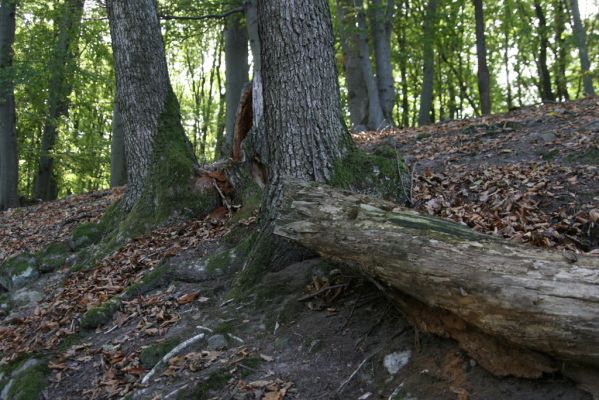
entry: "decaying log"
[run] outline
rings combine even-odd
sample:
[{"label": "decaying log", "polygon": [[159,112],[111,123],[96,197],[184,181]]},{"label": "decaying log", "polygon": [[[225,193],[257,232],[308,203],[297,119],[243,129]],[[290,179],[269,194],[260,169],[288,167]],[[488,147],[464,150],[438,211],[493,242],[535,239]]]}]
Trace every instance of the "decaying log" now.
[{"label": "decaying log", "polygon": [[358,267],[363,273],[386,286],[407,318],[421,330],[456,339],[470,355],[495,374],[535,377],[573,363],[595,369],[599,366],[599,258],[580,256],[573,262],[559,253],[512,243],[505,240],[477,233],[462,225],[401,208],[394,204],[362,195],[340,191],[324,185],[290,180],[286,182],[284,206],[276,222],[275,234],[295,241],[328,259]]}]

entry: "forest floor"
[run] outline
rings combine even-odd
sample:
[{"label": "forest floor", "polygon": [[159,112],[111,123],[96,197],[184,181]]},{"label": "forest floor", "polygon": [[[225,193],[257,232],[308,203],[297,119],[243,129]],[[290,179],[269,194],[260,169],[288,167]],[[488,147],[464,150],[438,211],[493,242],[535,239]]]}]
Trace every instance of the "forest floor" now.
[{"label": "forest floor", "polygon": [[[130,242],[108,256],[81,267],[82,250],[66,252],[55,267],[49,267],[48,246],[61,241],[78,250],[75,235],[78,224],[98,221],[105,209],[122,195],[121,188],[0,213],[0,270],[0,399],[109,399],[126,397],[133,399],[390,399],[495,399],[524,400],[588,399],[592,397],[558,374],[532,380],[491,376],[450,341],[415,331],[375,288],[354,271],[340,270],[316,258],[291,265],[282,265],[262,278],[252,290],[243,292],[236,285],[236,274],[242,263],[230,237],[251,234],[256,217],[226,219],[219,212],[206,218],[160,229]],[[413,174],[402,187],[411,205],[419,211],[459,221],[482,232],[561,251],[599,255],[599,100],[595,98],[569,103],[526,108],[506,114],[438,124],[422,128],[360,134],[353,137],[363,149],[390,157],[402,157]],[[162,364],[160,358],[191,337],[197,340]],[[9,263],[16,258],[23,265],[10,289]],[[190,279],[169,276],[168,270],[193,271]],[[89,322],[90,310],[101,310],[105,318]],[[142,381],[154,367],[155,373],[142,385]]]}]

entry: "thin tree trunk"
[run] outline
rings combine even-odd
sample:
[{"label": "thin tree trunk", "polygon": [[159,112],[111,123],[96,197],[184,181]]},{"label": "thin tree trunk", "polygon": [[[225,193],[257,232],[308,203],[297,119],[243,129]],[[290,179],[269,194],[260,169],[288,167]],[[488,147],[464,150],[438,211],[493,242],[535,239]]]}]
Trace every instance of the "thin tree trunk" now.
[{"label": "thin tree trunk", "polygon": [[372,69],[372,64],[370,58],[370,50],[368,42],[368,33],[366,17],[364,7],[363,0],[353,0],[354,7],[356,15],[359,43],[359,59],[367,89],[369,106],[368,119],[368,129],[375,130],[381,129],[386,124],[384,115],[380,100],[376,78]]},{"label": "thin tree trunk", "polygon": [[234,128],[237,110],[241,94],[245,86],[248,82],[249,66],[248,61],[248,31],[241,14],[235,14],[227,18],[225,33],[225,52],[226,74],[225,82],[226,88],[226,131],[222,154],[217,154],[217,158],[223,155],[229,155],[231,152],[234,133]]},{"label": "thin tree trunk", "polygon": [[15,38],[16,23],[15,19],[16,11],[16,2],[12,0],[1,0],[0,5],[0,210],[18,206],[19,202],[18,193],[18,163],[16,133],[16,118],[13,75],[13,46]]},{"label": "thin tree trunk", "polygon": [[124,123],[122,115],[119,111],[117,102],[115,99],[113,111],[112,129],[111,152],[111,164],[110,187],[115,187],[125,185],[127,182],[127,169],[125,151],[125,141]]},{"label": "thin tree trunk", "polygon": [[508,0],[505,5],[504,11],[504,17],[502,23],[502,28],[504,37],[503,44],[503,61],[506,78],[507,100],[506,98],[507,106],[508,111],[513,109],[513,101],[512,86],[510,76],[510,69],[511,71],[509,60],[510,38],[510,33],[512,13],[511,3]]},{"label": "thin tree trunk", "polygon": [[473,0],[475,10],[477,54],[478,64],[478,87],[482,114],[487,115],[491,113],[490,80],[489,71],[487,63],[487,52],[485,34],[485,26],[483,4],[483,0]]},{"label": "thin tree trunk", "polygon": [[401,6],[401,10],[399,27],[398,38],[400,57],[400,62],[399,60],[401,77],[402,99],[402,112],[401,123],[402,127],[409,127],[409,115],[410,111],[409,106],[409,97],[408,74],[407,70],[408,68],[408,54],[405,21],[405,17],[407,13],[407,9],[404,13],[404,10],[407,6],[407,1],[403,1]]},{"label": "thin tree trunk", "polygon": [[539,49],[537,64],[538,66],[540,95],[543,102],[554,102],[556,99],[551,86],[551,78],[548,66],[547,65],[547,49],[549,45],[547,26],[544,10],[539,0],[535,0],[534,3],[535,13],[538,21]]},{"label": "thin tree trunk", "polygon": [[584,28],[581,20],[578,2],[578,0],[570,0],[570,1],[574,31],[579,52],[579,55],[583,80],[584,93],[587,95],[594,95],[595,93],[592,76],[590,72],[590,64]]},{"label": "thin tree trunk", "polygon": [[420,102],[420,108],[418,122],[420,126],[431,123],[431,113],[433,102],[434,68],[435,68],[434,61],[435,25],[438,0],[428,0],[423,31],[423,81]]},{"label": "thin tree trunk", "polygon": [[282,197],[282,177],[291,176],[321,182],[329,182],[333,173],[333,163],[347,152],[351,145],[351,139],[343,123],[335,59],[334,40],[330,17],[328,0],[305,0],[301,2],[289,2],[282,0],[258,0],[259,29],[261,42],[262,74],[264,86],[264,129],[270,152],[268,167],[268,188],[262,208],[273,215]]},{"label": "thin tree trunk", "polygon": [[567,64],[567,49],[564,36],[566,20],[566,13],[564,0],[555,0],[554,5],[554,10],[555,14],[554,19],[555,30],[554,49],[555,60],[554,67],[555,84],[557,92],[557,98],[561,101],[565,101],[569,100],[569,96],[567,86],[566,70]]},{"label": "thin tree trunk", "polygon": [[49,67],[50,75],[48,95],[48,109],[44,126],[42,137],[38,170],[34,184],[34,198],[45,200],[51,200],[56,198],[58,193],[57,183],[53,171],[53,161],[52,153],[57,137],[59,119],[68,114],[69,101],[68,97],[72,90],[72,82],[76,59],[76,50],[83,12],[84,0],[66,0],[63,6],[60,20],[57,24],[57,40]]},{"label": "thin tree trunk", "polygon": [[387,0],[385,5],[382,0],[372,0],[370,8],[370,16],[374,53],[376,65],[376,75],[380,102],[384,117],[389,124],[393,124],[393,111],[396,99],[396,93],[394,85],[393,70],[391,60],[391,33],[395,4],[395,0]]},{"label": "thin tree trunk", "polygon": [[340,43],[343,56],[343,66],[347,90],[347,99],[352,131],[363,131],[367,130],[368,116],[368,109],[369,105],[367,88],[360,62],[359,42],[359,38],[355,29],[355,23],[352,24],[353,18],[348,15],[346,7],[341,1],[337,1],[337,14],[339,22]]}]

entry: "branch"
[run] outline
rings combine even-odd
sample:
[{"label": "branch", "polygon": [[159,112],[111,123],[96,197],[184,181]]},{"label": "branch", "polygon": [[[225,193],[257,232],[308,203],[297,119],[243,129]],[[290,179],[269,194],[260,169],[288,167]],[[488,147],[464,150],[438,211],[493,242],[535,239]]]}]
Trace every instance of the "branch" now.
[{"label": "branch", "polygon": [[240,12],[244,12],[244,7],[237,7],[220,14],[210,14],[199,16],[185,16],[163,15],[159,15],[160,20],[197,20],[214,19],[225,18],[229,16]]}]

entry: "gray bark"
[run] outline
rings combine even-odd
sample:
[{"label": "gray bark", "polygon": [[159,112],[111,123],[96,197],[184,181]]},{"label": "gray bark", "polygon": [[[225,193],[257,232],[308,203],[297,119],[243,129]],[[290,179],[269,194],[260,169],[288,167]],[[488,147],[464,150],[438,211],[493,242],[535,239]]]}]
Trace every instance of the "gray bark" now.
[{"label": "gray bark", "polygon": [[385,120],[389,123],[393,124],[393,111],[396,100],[396,91],[394,85],[393,70],[391,62],[391,38],[392,22],[395,5],[395,0],[387,0],[385,5],[382,0],[372,0],[370,11],[370,16],[374,53],[376,65],[376,75],[380,102]]},{"label": "gray bark", "polygon": [[[599,367],[599,274],[599,258],[580,255],[574,263],[560,253],[516,244],[497,238],[477,233],[459,224],[405,210],[393,204],[361,195],[342,192],[326,186],[289,179],[285,185],[285,197],[282,210],[275,224],[275,234],[292,240],[331,260],[355,266],[368,276],[401,293],[399,303],[410,318],[425,330],[455,338],[471,355],[485,363],[485,367],[497,374],[536,377],[562,367],[552,358]],[[494,347],[484,347],[482,334],[494,338],[484,343]]]},{"label": "gray bark", "polygon": [[423,30],[423,82],[420,101],[420,107],[418,121],[419,126],[431,124],[431,112],[433,100],[434,68],[434,43],[436,15],[438,0],[428,0]]},{"label": "gray bark", "polygon": [[225,33],[226,93],[226,131],[224,144],[222,154],[228,156],[231,152],[234,133],[235,123],[240,97],[244,87],[248,82],[249,65],[248,64],[248,31],[241,14],[235,14],[227,18]]},{"label": "gray bark", "polygon": [[583,84],[585,95],[594,95],[595,93],[592,76],[590,72],[590,64],[587,45],[586,41],[586,37],[580,15],[578,0],[570,0],[573,25],[577,46],[578,46],[581,69],[583,76]]},{"label": "gray bark", "polygon": [[16,4],[14,0],[1,0],[0,5],[0,210],[18,206],[19,202],[18,195],[18,164],[16,134],[16,118],[13,75],[13,48],[16,24],[15,20]]},{"label": "gray bark", "polygon": [[[170,160],[160,151],[165,151],[166,140],[171,148],[181,148],[180,143],[184,142],[188,147],[188,151],[178,156],[193,158],[193,151],[185,136],[181,127],[177,101],[170,83],[163,41],[154,0],[108,0],[107,6],[112,42],[117,88],[117,101],[119,110],[122,116],[125,133],[125,149],[127,164],[127,177],[128,183],[122,206],[125,211],[130,211],[145,191],[150,193],[155,189],[155,185],[169,185],[169,182],[153,182],[149,172],[173,167],[172,163],[180,160]],[[157,197],[148,203],[155,207],[163,206],[155,203],[165,199]],[[171,176],[171,182],[185,177]],[[159,130],[161,123],[170,125]],[[173,171],[178,175],[184,171]]]},{"label": "gray bark", "polygon": [[368,33],[366,17],[364,7],[363,0],[353,0],[355,9],[358,29],[357,33],[359,42],[359,60],[367,90],[369,107],[367,127],[372,130],[377,130],[382,128],[387,124],[381,103],[376,78],[373,72],[370,57],[370,50],[368,40]]},{"label": "gray bark", "polygon": [[119,111],[117,102],[115,100],[113,111],[112,130],[111,153],[111,165],[110,187],[115,187],[125,185],[127,182],[127,169],[125,151],[125,145],[124,138],[125,134],[124,129],[124,123],[122,115]]},{"label": "gray bark", "polygon": [[72,90],[72,78],[76,62],[77,46],[84,4],[84,0],[66,0],[62,7],[60,19],[57,23],[57,39],[51,61],[48,67],[50,72],[48,99],[48,108],[43,130],[40,151],[40,156],[38,170],[35,179],[33,195],[35,199],[50,200],[57,198],[58,190],[56,180],[53,173],[53,161],[52,152],[56,141],[59,119],[68,114],[69,101],[68,97]]},{"label": "gray bark", "polygon": [[338,0],[337,5],[337,14],[339,22],[339,36],[343,58],[343,66],[347,90],[347,99],[351,125],[353,131],[362,131],[366,130],[368,114],[368,94],[366,84],[360,63],[359,52],[359,38],[355,29],[355,23],[351,23],[352,19],[347,14],[346,8]]},{"label": "gray bark", "polygon": [[476,40],[478,67],[478,83],[479,95],[481,107],[481,111],[483,115],[487,115],[491,113],[490,80],[489,71],[487,63],[487,53],[485,33],[485,26],[483,4],[483,0],[473,0],[475,10],[476,32]]},{"label": "gray bark", "polygon": [[264,105],[264,132],[269,146],[268,187],[263,208],[274,214],[281,199],[281,178],[288,175],[325,183],[331,178],[334,161],[343,156],[351,145],[351,139],[343,123],[335,59],[334,40],[327,0],[305,0],[301,2],[289,2],[282,0],[258,0],[258,24],[260,32]]}]

